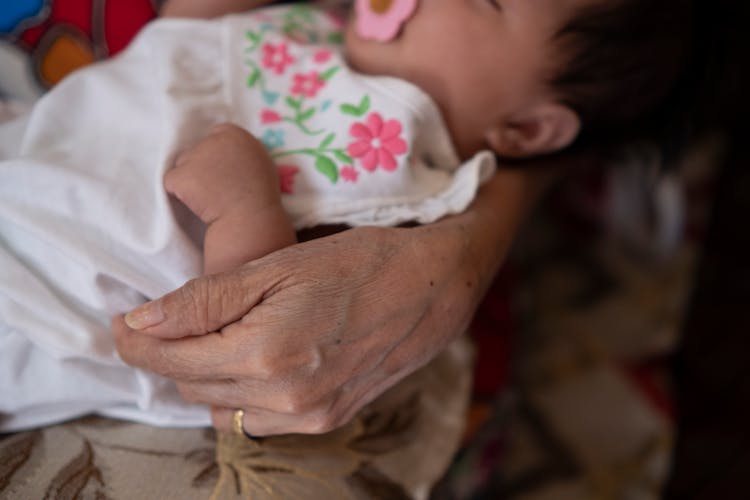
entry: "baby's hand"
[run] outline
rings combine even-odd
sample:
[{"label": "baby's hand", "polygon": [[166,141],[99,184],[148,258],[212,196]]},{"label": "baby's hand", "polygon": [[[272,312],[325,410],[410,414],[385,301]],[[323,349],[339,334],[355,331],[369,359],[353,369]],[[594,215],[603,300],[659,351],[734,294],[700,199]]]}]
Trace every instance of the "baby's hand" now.
[{"label": "baby's hand", "polygon": [[180,200],[207,225],[204,243],[204,273],[211,274],[227,270],[293,243],[296,235],[282,205],[276,166],[258,140],[246,131],[232,124],[223,124],[214,128],[209,135],[192,148],[179,155],[175,167],[167,172],[164,181],[166,190]]},{"label": "baby's hand", "polygon": [[252,135],[243,129],[232,124],[223,124],[215,126],[210,133],[194,147],[183,152],[178,156],[174,167],[165,174],[164,183],[166,190],[180,200],[205,223],[210,224],[230,211],[241,209],[259,209],[280,204],[280,195],[277,169],[261,143]]}]

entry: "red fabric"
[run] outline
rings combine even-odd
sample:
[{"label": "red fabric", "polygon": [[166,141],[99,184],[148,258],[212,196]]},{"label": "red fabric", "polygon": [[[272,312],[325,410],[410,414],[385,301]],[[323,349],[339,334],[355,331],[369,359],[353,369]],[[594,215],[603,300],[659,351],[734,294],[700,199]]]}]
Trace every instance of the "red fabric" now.
[{"label": "red fabric", "polygon": [[[152,0],[50,0],[48,9],[42,11],[26,29],[18,34],[16,44],[36,61],[38,67],[43,63],[55,65],[54,58],[70,56],[63,51],[54,51],[55,42],[62,37],[75,40],[81,46],[80,50],[90,55],[90,60],[106,58],[122,50],[148,21],[156,17],[157,11]],[[48,87],[59,81],[57,74],[54,82],[50,81],[40,73],[35,75],[36,79]],[[71,66],[70,71],[76,68]]]},{"label": "red fabric", "polygon": [[105,3],[104,16],[104,31],[106,35],[106,42],[109,48],[109,54],[113,55],[120,51],[129,43],[132,38],[146,22],[154,17],[156,13],[150,1],[144,0],[137,1],[131,0],[110,0]]},{"label": "red fabric", "polygon": [[516,329],[516,324],[513,312],[511,297],[513,278],[512,270],[506,267],[496,279],[478,310],[471,326],[471,332],[477,348],[477,358],[475,366],[474,399],[479,400],[492,400],[496,394],[507,386],[510,374],[510,360],[512,349],[512,342]]}]

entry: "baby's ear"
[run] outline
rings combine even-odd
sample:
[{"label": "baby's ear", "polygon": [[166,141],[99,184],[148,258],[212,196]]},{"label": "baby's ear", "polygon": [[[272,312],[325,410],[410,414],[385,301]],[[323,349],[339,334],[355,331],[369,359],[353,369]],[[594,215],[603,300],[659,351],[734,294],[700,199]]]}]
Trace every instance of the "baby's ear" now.
[{"label": "baby's ear", "polygon": [[498,155],[510,158],[520,158],[536,156],[557,152],[570,145],[580,133],[581,123],[577,113],[567,106],[554,102],[544,102],[529,107],[507,120],[491,128],[485,136],[487,143]]}]

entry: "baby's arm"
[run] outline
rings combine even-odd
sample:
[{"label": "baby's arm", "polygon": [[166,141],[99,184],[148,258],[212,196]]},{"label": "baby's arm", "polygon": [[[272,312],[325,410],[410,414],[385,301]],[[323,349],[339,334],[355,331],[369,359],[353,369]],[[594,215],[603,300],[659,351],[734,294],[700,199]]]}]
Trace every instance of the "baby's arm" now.
[{"label": "baby's arm", "polygon": [[240,12],[272,3],[273,0],[167,0],[164,4],[160,12],[160,16],[177,17],[211,18],[222,15],[236,12]]},{"label": "baby's arm", "polygon": [[164,180],[166,190],[180,200],[207,225],[204,246],[204,274],[213,274],[227,270],[294,243],[296,239],[291,223],[281,204],[278,176],[276,167],[259,141],[245,130],[230,124],[217,125],[197,146],[180,154],[174,168],[168,171]]}]

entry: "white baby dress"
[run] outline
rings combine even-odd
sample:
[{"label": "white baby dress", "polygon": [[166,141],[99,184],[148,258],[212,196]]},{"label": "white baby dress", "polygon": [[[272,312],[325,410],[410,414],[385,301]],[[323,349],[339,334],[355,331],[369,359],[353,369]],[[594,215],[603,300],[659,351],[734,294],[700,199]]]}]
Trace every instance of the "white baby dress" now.
[{"label": "white baby dress", "polygon": [[110,317],[174,289],[201,273],[201,240],[184,212],[163,190],[162,180],[176,153],[200,139],[213,124],[228,121],[243,126],[263,141],[278,166],[284,205],[297,229],[323,224],[392,225],[408,221],[426,223],[465,209],[494,168],[493,155],[483,152],[464,164],[459,162],[436,105],[419,88],[398,79],[357,75],[346,66],[342,53],[342,23],[326,11],[288,5],[210,21],[164,19],[149,24],[121,56],[77,72],[42,98],[29,113],[0,126],[0,431],[10,431],[55,422],[91,412],[158,425],[189,426],[208,424],[208,410],[182,402],[172,382],[126,365],[118,357],[109,327]]}]

